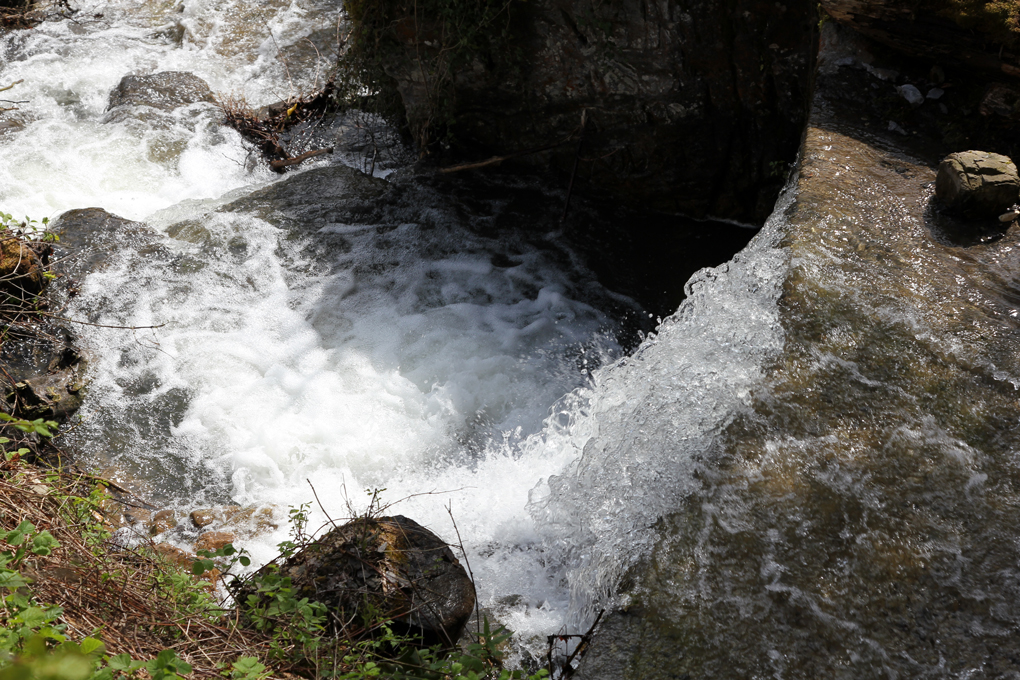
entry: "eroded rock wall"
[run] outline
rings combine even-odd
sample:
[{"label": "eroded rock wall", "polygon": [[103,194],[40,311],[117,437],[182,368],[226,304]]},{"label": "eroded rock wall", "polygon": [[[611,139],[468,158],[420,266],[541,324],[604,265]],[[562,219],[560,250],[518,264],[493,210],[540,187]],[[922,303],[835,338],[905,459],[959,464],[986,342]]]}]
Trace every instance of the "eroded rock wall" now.
[{"label": "eroded rock wall", "polygon": [[450,156],[461,159],[482,159],[491,155],[508,155],[555,145],[550,151],[520,155],[515,161],[556,168],[569,175],[578,159],[577,178],[598,191],[607,191],[631,203],[696,216],[714,216],[759,223],[769,214],[789,163],[794,159],[806,119],[816,40],[817,4],[805,1],[731,0],[727,2],[639,0],[536,0],[509,4],[497,38],[477,42],[480,47],[454,66],[448,82],[443,82],[440,51],[449,28],[416,3],[400,0],[378,0],[386,5],[376,15],[379,57],[402,100],[412,131],[447,125]]}]

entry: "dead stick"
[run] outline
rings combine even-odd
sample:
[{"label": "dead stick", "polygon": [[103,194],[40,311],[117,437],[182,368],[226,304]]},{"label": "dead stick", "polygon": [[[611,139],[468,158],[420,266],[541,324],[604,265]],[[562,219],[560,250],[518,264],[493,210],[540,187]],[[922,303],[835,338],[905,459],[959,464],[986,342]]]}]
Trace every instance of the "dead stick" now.
[{"label": "dead stick", "polygon": [[487,160],[476,162],[457,165],[439,169],[438,172],[444,174],[485,167],[498,164],[504,161],[522,156],[544,152],[559,147],[571,140],[578,133],[575,131],[561,141],[541,147],[518,152],[502,156],[495,156]]},{"label": "dead stick", "polygon": [[310,158],[328,153],[333,154],[333,147],[318,149],[306,152],[295,157],[281,160],[272,161],[269,166],[273,169],[280,169],[289,166],[296,165]]},{"label": "dead stick", "polygon": [[581,150],[583,142],[583,137],[586,125],[586,119],[587,109],[583,109],[582,111],[579,137],[572,170],[568,186],[563,213],[562,214],[560,224],[564,224],[567,218],[574,182],[577,172]]}]

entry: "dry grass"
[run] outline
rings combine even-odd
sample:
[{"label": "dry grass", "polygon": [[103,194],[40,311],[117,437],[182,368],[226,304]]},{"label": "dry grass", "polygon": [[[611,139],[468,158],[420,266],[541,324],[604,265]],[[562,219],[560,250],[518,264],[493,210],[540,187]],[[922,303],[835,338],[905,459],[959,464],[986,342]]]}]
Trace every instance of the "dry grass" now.
[{"label": "dry grass", "polygon": [[139,660],[152,659],[163,649],[174,649],[179,656],[193,666],[195,677],[219,677],[223,666],[244,655],[266,659],[271,645],[268,637],[233,625],[233,611],[190,605],[173,582],[175,575],[179,584],[182,571],[157,557],[151,546],[123,548],[107,540],[102,530],[104,517],[98,506],[96,490],[103,485],[90,475],[44,470],[15,459],[0,465],[0,530],[10,531],[26,520],[51,533],[61,545],[50,556],[28,559],[21,573],[32,580],[31,591],[37,602],[62,607],[66,634],[75,641],[91,635],[104,641],[109,654],[127,653]]}]

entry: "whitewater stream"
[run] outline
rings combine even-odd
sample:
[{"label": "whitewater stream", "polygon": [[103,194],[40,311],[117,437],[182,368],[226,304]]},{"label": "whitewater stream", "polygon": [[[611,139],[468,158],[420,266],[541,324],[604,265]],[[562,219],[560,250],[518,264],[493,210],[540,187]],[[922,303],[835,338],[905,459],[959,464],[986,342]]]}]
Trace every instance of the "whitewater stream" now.
[{"label": "whitewater stream", "polygon": [[[605,287],[555,221],[564,195],[522,185],[490,198],[452,200],[423,185],[373,220],[331,217],[281,222],[255,204],[224,206],[281,179],[253,160],[216,105],[202,102],[163,112],[140,106],[127,116],[107,112],[110,92],[124,75],[186,70],[204,79],[222,99],[265,105],[320,86],[334,56],[337,7],[329,3],[202,0],[188,3],[126,1],[78,7],[78,13],[4,35],[0,44],[0,81],[20,83],[8,93],[18,108],[6,114],[0,141],[0,207],[19,216],[54,218],[69,209],[95,207],[146,224],[142,241],[126,238],[107,266],[84,277],[68,315],[102,325],[152,327],[134,332],[93,326],[75,328],[90,356],[90,391],[71,439],[89,464],[155,502],[184,512],[225,502],[271,509],[277,529],[240,541],[258,562],[273,558],[275,544],[287,536],[287,508],[311,502],[311,527],[366,509],[371,493],[450,540],[460,535],[485,605],[525,638],[574,629],[590,620],[592,602],[608,595],[625,567],[649,545],[649,525],[685,491],[684,450],[651,495],[644,484],[663,473],[640,464],[640,453],[610,463],[594,457],[577,470],[583,448],[597,432],[636,425],[612,421],[619,405],[638,396],[627,384],[632,372],[659,371],[667,384],[687,382],[679,427],[693,452],[731,398],[700,400],[695,385],[724,382],[739,396],[756,376],[761,356],[719,342],[735,333],[763,334],[774,345],[773,289],[765,284],[755,300],[737,300],[742,287],[717,285],[715,294],[734,304],[709,326],[668,323],[629,360],[623,357],[654,324],[639,301]],[[655,348],[680,333],[686,359],[667,367]],[[779,262],[770,254],[751,271],[728,276],[774,277]],[[325,158],[301,168],[308,173],[328,169],[343,159]],[[688,309],[711,304],[697,285]]]},{"label": "whitewater stream", "polygon": [[[762,230],[686,223],[687,232],[577,198],[561,225],[565,195],[554,183],[493,172],[441,179],[413,165],[414,153],[389,134],[385,153],[324,155],[280,177],[253,158],[216,103],[201,101],[168,110],[133,105],[109,111],[110,94],[124,76],[186,71],[204,79],[221,101],[256,108],[317,89],[334,61],[338,7],[325,1],[115,0],[0,36],[0,86],[11,110],[0,114],[0,210],[39,219],[94,206],[120,217],[100,264],[78,281],[66,315],[95,325],[74,327],[88,357],[90,385],[77,425],[63,440],[89,465],[182,517],[194,509],[233,504],[254,508],[252,525],[232,527],[258,564],[287,536],[287,509],[308,503],[312,528],[366,510],[372,498],[464,547],[483,605],[539,656],[549,633],[583,631],[603,607],[611,609],[582,671],[588,678],[1020,678],[1020,468],[1017,229],[967,239],[932,206],[933,162],[905,155],[883,125],[862,133],[868,111],[847,114],[858,92],[894,87],[847,62],[822,75],[799,169]],[[362,131],[335,121],[315,134],[322,145]],[[673,241],[711,235],[700,264]],[[181,531],[160,538],[187,545]]]}]

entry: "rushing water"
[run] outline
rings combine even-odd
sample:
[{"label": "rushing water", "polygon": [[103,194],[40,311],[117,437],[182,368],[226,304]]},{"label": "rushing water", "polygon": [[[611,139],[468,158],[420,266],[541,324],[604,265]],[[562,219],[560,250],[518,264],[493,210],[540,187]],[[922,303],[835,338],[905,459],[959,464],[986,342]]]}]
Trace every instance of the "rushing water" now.
[{"label": "rushing water", "polygon": [[[100,324],[147,327],[133,332],[89,325],[79,332],[91,356],[92,386],[73,436],[89,462],[178,511],[227,502],[274,508],[276,529],[241,537],[257,560],[271,559],[288,506],[312,502],[312,525],[364,509],[371,493],[451,540],[460,535],[485,604],[510,627],[540,642],[548,632],[582,627],[607,603],[628,605],[606,619],[604,639],[593,651],[589,677],[1017,677],[1020,495],[1016,253],[1017,232],[966,240],[930,206],[931,167],[836,119],[847,104],[817,103],[801,175],[755,240],[728,262],[693,276],[681,307],[648,336],[648,306],[662,303],[660,279],[638,285],[615,270],[624,235],[642,232],[638,222],[599,232],[590,206],[576,204],[584,229],[561,226],[562,192],[527,180],[441,180],[388,166],[370,177],[340,165],[355,156],[321,158],[282,179],[259,168],[212,104],[110,116],[107,95],[124,74],[177,70],[198,74],[222,96],[244,97],[256,107],[314,87],[331,60],[337,7],[308,1],[254,4],[236,2],[110,3],[1,38],[0,84],[22,80],[8,95],[24,103],[0,120],[0,209],[38,218],[93,205],[147,225],[127,228],[103,267],[85,277],[69,313]],[[680,270],[674,248],[649,238],[659,252],[632,269]]]},{"label": "rushing water", "polygon": [[[330,62],[337,7],[328,3],[302,0],[288,3],[200,2],[118,2],[81,8],[77,15],[2,37],[0,81],[23,81],[10,92],[21,104],[6,116],[0,140],[0,206],[13,213],[52,218],[69,209],[94,205],[149,226],[120,241],[105,267],[82,280],[71,314],[101,324],[159,328],[131,332],[94,326],[79,329],[91,357],[91,389],[74,436],[89,463],[179,511],[228,502],[276,508],[277,526],[289,506],[313,501],[312,525],[365,508],[371,490],[383,489],[381,500],[450,539],[461,536],[484,602],[523,635],[544,635],[567,627],[573,589],[580,626],[591,598],[609,592],[628,560],[607,556],[647,544],[646,526],[684,489],[684,467],[678,466],[652,503],[635,493],[609,494],[618,482],[636,489],[660,474],[639,459],[615,463],[590,457],[577,469],[585,444],[601,429],[634,426],[611,419],[619,403],[638,397],[627,384],[634,371],[665,371],[703,382],[726,380],[740,395],[754,378],[759,357],[717,344],[753,313],[772,334],[768,313],[730,297],[729,319],[697,331],[683,363],[672,368],[646,360],[684,324],[675,318],[637,354],[607,371],[649,322],[639,303],[606,288],[586,265],[582,247],[556,224],[563,194],[517,182],[485,196],[457,196],[405,177],[397,194],[373,202],[387,182],[368,183],[360,212],[289,216],[245,195],[280,179],[253,165],[237,133],[221,125],[217,106],[201,102],[166,112],[138,107],[129,115],[108,115],[108,94],[124,75],[176,70],[197,73],[220,95],[262,105],[315,87]],[[691,392],[672,405],[694,408],[677,437],[697,443],[698,429],[723,416],[729,402],[703,402]],[[297,180],[324,176],[336,195],[312,194],[308,209],[346,197],[343,171],[331,176],[329,158]],[[256,560],[268,560],[287,527],[244,540]],[[710,304],[701,284],[693,284],[692,310]],[[733,277],[722,268],[704,279]]]}]

